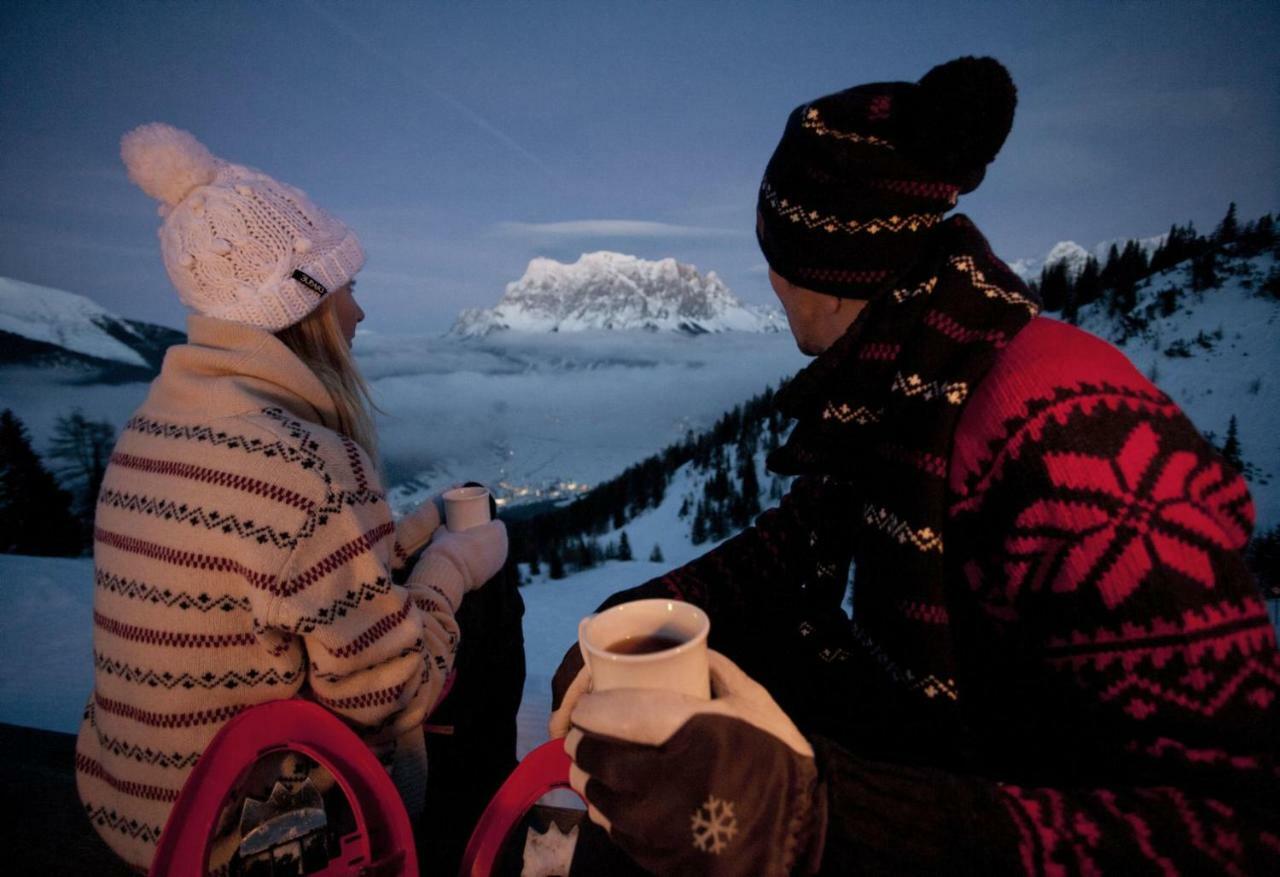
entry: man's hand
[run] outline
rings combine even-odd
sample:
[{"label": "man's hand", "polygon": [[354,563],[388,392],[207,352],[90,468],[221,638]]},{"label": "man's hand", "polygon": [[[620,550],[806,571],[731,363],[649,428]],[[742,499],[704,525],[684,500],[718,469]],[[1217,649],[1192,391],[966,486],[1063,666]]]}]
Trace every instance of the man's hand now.
[{"label": "man's hand", "polygon": [[788,875],[797,864],[816,864],[825,817],[825,794],[819,785],[811,746],[765,690],[721,654],[709,652],[713,699],[706,701],[666,691],[626,689],[582,695],[572,713],[573,728],[565,742],[572,760],[571,785],[586,799],[590,818],[609,832],[613,840],[639,864],[657,874]]}]

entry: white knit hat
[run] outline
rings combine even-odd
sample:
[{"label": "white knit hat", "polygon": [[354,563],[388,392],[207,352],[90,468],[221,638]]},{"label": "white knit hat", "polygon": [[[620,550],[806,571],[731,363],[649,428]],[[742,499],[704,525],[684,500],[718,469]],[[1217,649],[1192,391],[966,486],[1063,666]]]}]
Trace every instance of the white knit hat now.
[{"label": "white knit hat", "polygon": [[363,266],[365,255],[355,235],[341,222],[314,205],[303,192],[255,170],[217,159],[189,133],[159,122],[138,127],[122,137],[121,154],[131,180],[162,203],[160,214],[166,218],[158,233],[165,267],[184,304],[201,314],[276,331],[300,321],[323,301],[324,296],[348,283]]}]

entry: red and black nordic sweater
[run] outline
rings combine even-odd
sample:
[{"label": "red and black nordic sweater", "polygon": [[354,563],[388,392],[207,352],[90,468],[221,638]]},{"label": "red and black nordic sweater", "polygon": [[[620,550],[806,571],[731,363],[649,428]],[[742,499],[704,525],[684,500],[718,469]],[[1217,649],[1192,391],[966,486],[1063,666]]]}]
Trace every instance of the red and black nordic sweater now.
[{"label": "red and black nordic sweater", "polygon": [[[763,683],[814,743],[829,802],[822,873],[1280,873],[1280,655],[1261,595],[1240,558],[1254,521],[1246,486],[1175,405],[1112,346],[1076,328],[1035,315],[1034,303],[963,217],[956,217],[943,256],[880,307],[873,302],[851,331],[779,394],[781,407],[800,421],[770,467],[798,476],[789,495],[746,531],[680,569],[608,601],[669,594],[702,605],[712,616],[712,643]],[[852,620],[842,609],[853,562]]]}]

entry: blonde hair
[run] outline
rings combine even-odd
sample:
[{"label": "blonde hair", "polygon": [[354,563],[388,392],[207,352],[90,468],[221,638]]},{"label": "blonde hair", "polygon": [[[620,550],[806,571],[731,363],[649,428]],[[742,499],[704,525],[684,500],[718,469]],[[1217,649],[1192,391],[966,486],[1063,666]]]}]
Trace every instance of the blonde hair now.
[{"label": "blonde hair", "polygon": [[377,410],[372,401],[368,386],[358,369],[336,315],[333,298],[329,298],[302,320],[275,333],[316,375],[328,392],[334,404],[338,419],[337,431],[359,444],[377,465],[377,442],[372,413]]}]

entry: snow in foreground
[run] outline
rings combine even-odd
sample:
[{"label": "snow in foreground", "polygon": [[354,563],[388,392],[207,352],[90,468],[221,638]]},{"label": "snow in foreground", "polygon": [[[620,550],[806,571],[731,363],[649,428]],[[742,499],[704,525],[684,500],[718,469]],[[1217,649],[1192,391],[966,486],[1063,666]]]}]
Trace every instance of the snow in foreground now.
[{"label": "snow in foreground", "polygon": [[[93,565],[91,558],[63,559],[0,555],[0,660],[0,721],[75,734],[93,679],[92,631]],[[683,497],[700,488],[698,477],[686,465],[673,478],[663,503],[628,522],[625,528],[637,557],[648,557],[655,544],[660,545],[666,560],[660,563],[638,560],[630,562],[613,561],[555,582],[538,575],[521,591],[527,607],[524,622],[527,677],[519,721],[518,753],[520,757],[545,740],[550,706],[550,680],[566,649],[576,641],[578,622],[615,591],[639,584],[697,556],[711,545],[693,546],[688,539],[688,524],[676,514]]]},{"label": "snow in foreground", "polygon": [[[93,565],[90,558],[63,559],[0,555],[0,647],[0,722],[70,733],[77,732],[93,678],[92,629]],[[611,593],[662,572],[669,564],[613,563],[558,582],[538,582],[522,590],[527,606],[525,625],[528,676],[519,722],[518,754],[522,756],[545,739],[550,705],[550,679],[566,648],[576,640],[577,622]]]}]

